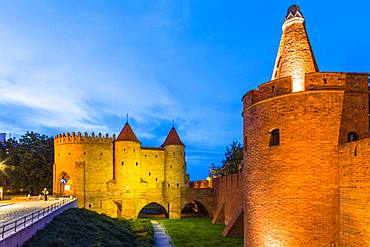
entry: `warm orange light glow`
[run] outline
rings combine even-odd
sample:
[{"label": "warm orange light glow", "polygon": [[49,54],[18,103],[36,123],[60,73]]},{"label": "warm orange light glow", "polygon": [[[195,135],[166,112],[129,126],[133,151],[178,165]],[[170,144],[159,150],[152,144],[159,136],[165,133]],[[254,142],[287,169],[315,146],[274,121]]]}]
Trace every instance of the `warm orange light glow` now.
[{"label": "warm orange light glow", "polygon": [[267,247],[282,247],[286,246],[285,244],[275,239],[269,234],[267,235],[266,235],[263,242],[264,242],[264,246]]}]

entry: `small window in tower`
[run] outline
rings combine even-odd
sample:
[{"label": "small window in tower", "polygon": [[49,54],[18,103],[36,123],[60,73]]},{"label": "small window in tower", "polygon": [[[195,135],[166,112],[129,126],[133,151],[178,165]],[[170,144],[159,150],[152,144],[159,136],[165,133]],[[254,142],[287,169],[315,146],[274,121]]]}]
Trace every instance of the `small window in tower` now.
[{"label": "small window in tower", "polygon": [[138,162],[136,162],[136,166],[138,166]]},{"label": "small window in tower", "polygon": [[357,146],[354,151],[354,156],[357,156]]},{"label": "small window in tower", "polygon": [[159,156],[155,155],[156,158]]},{"label": "small window in tower", "polygon": [[155,180],[158,181],[157,177]]},{"label": "small window in tower", "polygon": [[325,86],[327,83],[327,79],[326,78],[324,79],[323,80]]},{"label": "small window in tower", "polygon": [[281,61],[281,55],[278,60],[276,68],[279,69]]},{"label": "small window in tower", "polygon": [[172,153],[175,155],[175,152]]},{"label": "small window in tower", "polygon": [[123,162],[122,160],[121,165],[124,165],[124,161]]},{"label": "small window in tower", "polygon": [[179,183],[177,183],[177,187],[179,187]]},{"label": "small window in tower", "polygon": [[171,170],[172,169],[172,165],[170,165]]},{"label": "small window in tower", "polygon": [[71,155],[71,153],[68,153],[68,155]]},{"label": "small window in tower", "polygon": [[132,150],[135,152],[135,149]]},{"label": "small window in tower", "polygon": [[170,187],[170,184],[168,182],[168,187]]},{"label": "small window in tower", "polygon": [[151,172],[149,172],[149,176],[151,176]]},{"label": "small window in tower", "polygon": [[350,132],[348,135],[348,137],[347,142],[351,142],[359,140],[359,137],[357,133],[355,132]]},{"label": "small window in tower", "polygon": [[84,155],[86,155],[86,152],[84,152]]},{"label": "small window in tower", "polygon": [[243,147],[246,152],[247,148],[247,138],[245,135],[244,140],[244,147]]},{"label": "small window in tower", "polygon": [[125,151],[126,151],[126,149],[122,149]]},{"label": "small window in tower", "polygon": [[104,153],[100,153],[101,157],[103,154]]},{"label": "small window in tower", "polygon": [[280,131],[279,129],[275,129],[271,131],[270,140],[270,146],[276,146],[280,145]]},{"label": "small window in tower", "polygon": [[147,157],[146,153],[145,155],[145,159]]},{"label": "small window in tower", "polygon": [[89,204],[89,208],[91,208],[91,206],[93,205]]}]

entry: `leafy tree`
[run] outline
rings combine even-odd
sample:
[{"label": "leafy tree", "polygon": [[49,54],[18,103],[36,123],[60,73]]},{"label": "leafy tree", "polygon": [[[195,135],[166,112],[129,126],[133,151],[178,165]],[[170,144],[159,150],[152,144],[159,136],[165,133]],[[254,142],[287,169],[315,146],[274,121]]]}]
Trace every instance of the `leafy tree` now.
[{"label": "leafy tree", "polygon": [[52,172],[54,157],[53,139],[47,136],[32,132],[28,132],[17,141],[16,139],[9,139],[6,143],[8,147],[9,158],[7,165],[12,168],[8,170],[10,185],[13,189],[18,190],[22,189],[26,192],[32,194],[39,194],[44,188],[51,189],[52,183]]},{"label": "leafy tree", "polygon": [[243,149],[242,144],[236,141],[233,141],[230,145],[230,147],[226,147],[225,156],[225,157],[222,161],[222,165],[220,166],[216,166],[213,164],[211,164],[209,174],[211,176],[224,176],[242,171],[243,167]]}]

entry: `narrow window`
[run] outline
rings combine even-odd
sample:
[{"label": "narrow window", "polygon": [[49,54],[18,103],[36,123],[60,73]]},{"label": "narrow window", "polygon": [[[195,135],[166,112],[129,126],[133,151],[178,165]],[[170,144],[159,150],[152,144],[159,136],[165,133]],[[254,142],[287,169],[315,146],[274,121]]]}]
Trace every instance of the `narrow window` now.
[{"label": "narrow window", "polygon": [[104,153],[100,153],[101,157],[103,154]]},{"label": "narrow window", "polygon": [[157,177],[155,180],[157,181]]},{"label": "narrow window", "polygon": [[136,166],[138,166],[138,162],[136,162]]},{"label": "narrow window", "polygon": [[123,162],[122,160],[121,165],[124,165],[124,161]]},{"label": "narrow window", "polygon": [[135,152],[135,149],[132,150]]},{"label": "narrow window", "polygon": [[157,158],[157,155],[154,156]]},{"label": "narrow window", "polygon": [[247,138],[245,135],[244,140],[244,149],[246,152],[247,148]]},{"label": "narrow window", "polygon": [[357,133],[355,132],[349,132],[347,142],[351,142],[359,140],[359,137]]},{"label": "narrow window", "polygon": [[126,149],[123,150],[126,151]]},{"label": "narrow window", "polygon": [[357,156],[357,146],[354,151],[354,156]]},{"label": "narrow window", "polygon": [[86,152],[84,152],[84,155],[86,155]]},{"label": "narrow window", "polygon": [[175,155],[175,152],[172,153]]},{"label": "narrow window", "polygon": [[170,184],[168,182],[168,187],[170,187]]},{"label": "narrow window", "polygon": [[151,176],[151,173],[149,171],[149,176]]},{"label": "narrow window", "polygon": [[172,169],[172,165],[170,165],[171,170]]},{"label": "narrow window", "polygon": [[271,131],[270,142],[270,146],[276,146],[280,145],[280,131],[279,129],[275,129]]},{"label": "narrow window", "polygon": [[177,183],[177,187],[179,187],[179,183]]},{"label": "narrow window", "polygon": [[68,153],[68,155],[71,155],[71,153]]},{"label": "narrow window", "polygon": [[327,79],[325,79],[327,78],[323,79],[324,83],[325,86],[327,83]]}]

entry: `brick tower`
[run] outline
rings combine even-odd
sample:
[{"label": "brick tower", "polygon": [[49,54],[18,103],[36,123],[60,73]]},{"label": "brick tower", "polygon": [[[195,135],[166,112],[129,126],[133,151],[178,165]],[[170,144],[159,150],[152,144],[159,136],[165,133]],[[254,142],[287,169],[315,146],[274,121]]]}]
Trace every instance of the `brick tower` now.
[{"label": "brick tower", "polygon": [[290,76],[292,77],[292,92],[304,91],[304,77],[305,73],[315,72],[319,71],[307,34],[305,26],[305,20],[298,5],[294,5],[289,8],[283,25],[282,27],[283,31],[272,76],[272,80]]},{"label": "brick tower", "polygon": [[[316,64],[305,29],[303,16],[298,6],[291,6],[283,26],[283,32],[272,80],[261,85],[255,90],[249,91],[243,98],[244,172],[244,246],[339,246],[340,236],[344,236],[351,241],[351,235],[355,232],[366,232],[363,221],[355,226],[352,208],[357,202],[351,199],[359,195],[354,190],[350,196],[346,193],[357,187],[349,183],[344,185],[342,181],[355,180],[345,174],[341,175],[341,166],[339,162],[339,149],[357,140],[361,141],[368,137],[368,74],[348,73],[318,72]],[[342,158],[350,164],[358,155],[353,144],[346,155],[351,158]],[[340,246],[367,246],[358,242],[354,244],[341,244]],[[368,193],[360,199],[368,206]],[[368,212],[360,207],[356,212],[366,212],[361,215],[362,219]]]}]

